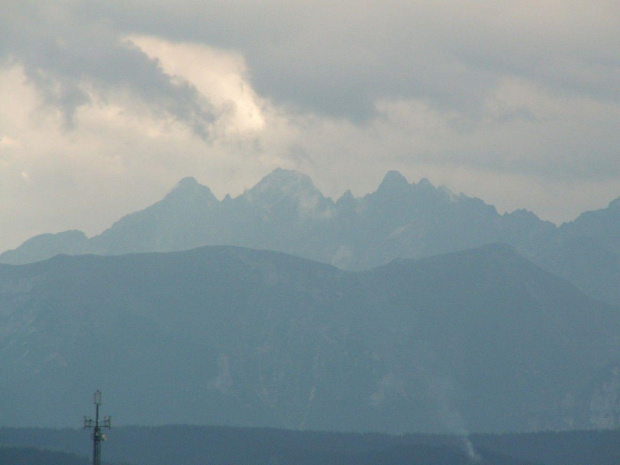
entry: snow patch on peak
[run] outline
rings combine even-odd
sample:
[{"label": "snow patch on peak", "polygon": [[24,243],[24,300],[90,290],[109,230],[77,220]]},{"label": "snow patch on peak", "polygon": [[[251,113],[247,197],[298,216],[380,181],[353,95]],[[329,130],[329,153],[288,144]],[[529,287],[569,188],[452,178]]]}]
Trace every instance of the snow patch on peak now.
[{"label": "snow patch on peak", "polygon": [[323,198],[322,194],[318,190],[312,182],[309,176],[295,171],[281,169],[279,168],[274,171],[265,177],[257,184],[242,195],[250,202],[269,203],[286,198],[294,199],[298,201],[303,199],[312,198]]},{"label": "snow patch on peak", "polygon": [[295,171],[278,168],[264,178],[257,184],[241,196],[248,202],[269,210],[276,209],[288,204],[295,204],[300,216],[326,219],[332,217],[333,213],[330,203],[314,185],[309,176]]},{"label": "snow patch on peak", "polygon": [[275,192],[290,194],[302,191],[306,191],[319,192],[308,175],[292,170],[287,170],[278,168],[266,176],[248,192],[258,193]]}]

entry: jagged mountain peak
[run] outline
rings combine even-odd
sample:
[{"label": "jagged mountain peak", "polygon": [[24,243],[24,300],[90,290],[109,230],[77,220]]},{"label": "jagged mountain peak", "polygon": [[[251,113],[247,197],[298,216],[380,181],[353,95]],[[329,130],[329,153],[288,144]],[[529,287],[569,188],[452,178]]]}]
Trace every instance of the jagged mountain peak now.
[{"label": "jagged mountain peak", "polygon": [[423,194],[425,198],[429,195],[434,198],[447,199],[451,201],[456,200],[459,196],[455,194],[447,188],[442,186],[438,187],[434,186],[427,178],[423,178],[417,183],[409,183],[402,173],[392,170],[387,172],[375,193],[371,194],[372,196],[377,195],[382,198],[391,198],[395,196],[398,198],[402,196],[408,197],[412,195],[416,195]]},{"label": "jagged mountain peak", "polygon": [[216,198],[208,187],[201,184],[193,177],[185,177],[178,182],[161,202],[180,201],[184,202],[189,201],[205,202],[208,204],[213,204],[218,202],[217,198]]},{"label": "jagged mountain peak", "polygon": [[288,170],[280,168],[277,168],[265,177],[250,190],[253,191],[259,191],[280,190],[284,189],[289,190],[297,190],[301,189],[308,190],[317,190],[309,176],[294,170]]},{"label": "jagged mountain peak", "polygon": [[404,175],[399,172],[394,170],[390,170],[385,175],[376,192],[385,191],[400,191],[411,187]]},{"label": "jagged mountain peak", "polygon": [[199,185],[198,181],[193,177],[192,176],[188,176],[188,177],[183,178],[177,183],[173,189],[173,190],[180,189],[194,188]]},{"label": "jagged mountain peak", "polygon": [[347,190],[347,191],[343,193],[341,197],[335,202],[338,204],[348,204],[355,201],[355,198],[351,190]]},{"label": "jagged mountain peak", "polygon": [[245,192],[242,197],[250,202],[269,203],[287,198],[297,202],[312,199],[324,199],[322,193],[317,189],[309,176],[300,172],[278,168],[266,176],[258,183],[253,187]]},{"label": "jagged mountain peak", "polygon": [[405,204],[411,205],[413,203],[432,209],[438,205],[444,205],[455,202],[464,198],[462,195],[455,194],[447,188],[442,186],[438,187],[434,186],[427,178],[423,178],[417,183],[409,183],[403,174],[397,171],[388,171],[380,185],[374,193],[367,194],[366,199],[383,204],[387,204],[401,208]]},{"label": "jagged mountain peak", "polygon": [[417,185],[420,187],[430,187],[434,188],[434,186],[430,181],[428,178],[422,178],[418,183]]},{"label": "jagged mountain peak", "polygon": [[525,220],[527,220],[540,219],[534,213],[528,210],[524,209],[517,209],[510,212],[506,212],[501,216],[508,217],[517,218]]}]

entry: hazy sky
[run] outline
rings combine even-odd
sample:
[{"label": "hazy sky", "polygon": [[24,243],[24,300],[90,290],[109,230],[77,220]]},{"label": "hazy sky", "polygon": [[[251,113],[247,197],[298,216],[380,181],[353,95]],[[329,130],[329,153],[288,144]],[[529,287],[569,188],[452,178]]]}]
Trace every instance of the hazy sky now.
[{"label": "hazy sky", "polygon": [[387,170],[397,169],[414,183],[423,178],[496,205],[500,212],[524,207],[553,222],[569,221],[585,210],[601,208],[620,195],[620,6],[616,0],[399,0],[389,1],[351,0],[274,1],[268,0],[100,0],[0,0],[0,251],[11,248],[38,233],[80,228],[92,236],[125,214],[156,202],[183,177],[193,175],[221,198],[227,193],[238,195],[278,166],[307,172],[326,195],[337,197],[350,187],[357,196],[375,189]]}]

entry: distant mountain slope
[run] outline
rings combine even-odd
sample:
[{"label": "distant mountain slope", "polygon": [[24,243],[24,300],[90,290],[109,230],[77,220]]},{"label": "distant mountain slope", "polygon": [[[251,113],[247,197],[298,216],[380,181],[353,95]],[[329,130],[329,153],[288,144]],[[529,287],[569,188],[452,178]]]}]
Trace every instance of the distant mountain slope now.
[{"label": "distant mountain slope", "polygon": [[364,272],[345,272],[334,267],[277,253],[229,247],[211,247],[176,253],[115,256],[63,256],[30,265],[0,267],[0,425],[71,425],[85,413],[75,401],[95,386],[109,393],[109,408],[128,422],[145,424],[200,423],[362,431],[501,431],[577,427],[612,427],[618,424],[617,390],[609,381],[620,358],[620,309],[591,300],[568,283],[540,270],[506,246],[489,246],[481,249],[419,260],[403,260]]},{"label": "distant mountain slope", "polygon": [[89,241],[88,252],[102,254],[120,254],[133,252],[182,250],[204,245],[204,239],[216,226],[210,219],[213,210],[218,208],[219,202],[207,187],[200,185],[194,178],[185,178],[161,201],[141,211],[130,214],[122,218],[109,229]]},{"label": "distant mountain slope", "polygon": [[620,254],[620,197],[610,203],[607,208],[583,213],[577,219],[572,222],[566,223],[561,226],[560,231],[563,236],[567,238],[574,238],[587,237],[593,239],[603,247],[616,254]]},{"label": "distant mountain slope", "polygon": [[398,258],[416,258],[466,249],[492,243],[507,243],[544,268],[568,279],[589,295],[620,306],[620,199],[611,203],[607,209],[585,213],[573,222],[557,227],[536,217],[533,213],[523,210],[501,215],[491,206],[478,199],[452,193],[446,189],[435,187],[426,180],[410,185],[400,173],[389,171],[376,191],[358,199],[348,192],[335,202],[320,193],[308,176],[292,171],[278,169],[240,196],[218,201],[207,187],[199,185],[193,178],[185,178],[163,199],[145,210],[127,215],[101,234],[90,239],[77,231],[38,236],[27,241],[20,248],[0,254],[0,262],[10,264],[30,263],[61,254],[85,254],[116,255],[124,253],[185,250],[205,245],[231,245],[279,251],[353,270],[368,269]]},{"label": "distant mountain slope", "polygon": [[89,240],[83,232],[75,230],[52,234],[42,234],[29,239],[16,249],[7,251],[0,255],[0,262],[10,264],[19,264],[32,263],[52,257],[59,254],[79,255],[86,253],[89,249]]},{"label": "distant mountain slope", "polygon": [[547,246],[539,261],[550,269],[569,280],[585,291],[605,301],[620,304],[620,198],[611,202],[607,208],[584,213],[572,222],[563,224],[559,229],[555,247]]}]

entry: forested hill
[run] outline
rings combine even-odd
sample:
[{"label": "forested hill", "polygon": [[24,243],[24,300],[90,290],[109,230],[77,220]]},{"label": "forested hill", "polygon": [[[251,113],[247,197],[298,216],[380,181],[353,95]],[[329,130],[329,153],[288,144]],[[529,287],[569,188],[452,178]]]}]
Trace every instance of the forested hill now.
[{"label": "forested hill", "polygon": [[8,447],[0,445],[0,465],[88,465],[89,461],[86,457],[82,457],[64,452],[47,450],[42,450],[31,447]]},{"label": "forested hill", "polygon": [[[372,434],[305,432],[258,428],[239,428],[208,426],[162,426],[158,427],[118,427],[109,431],[109,440],[102,445],[104,462],[110,464],[153,465],[301,465],[401,465],[405,464],[426,465],[616,465],[620,462],[620,431],[589,431],[557,432],[499,435],[446,436],[442,435],[414,435],[396,436]],[[22,429],[0,428],[0,443],[14,445],[0,449],[0,465],[86,465],[86,458],[90,453],[90,434],[83,430]],[[55,449],[54,453],[33,448]],[[5,461],[17,457],[24,461]]]}]

